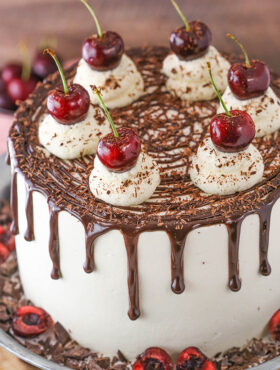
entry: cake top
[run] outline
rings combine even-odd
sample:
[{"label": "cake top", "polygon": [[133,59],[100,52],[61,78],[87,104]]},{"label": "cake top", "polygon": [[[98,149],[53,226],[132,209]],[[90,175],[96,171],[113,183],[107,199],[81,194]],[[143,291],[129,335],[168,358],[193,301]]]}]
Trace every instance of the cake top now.
[{"label": "cake top", "polygon": [[[48,153],[39,143],[37,134],[39,118],[46,110],[46,98],[49,91],[59,84],[59,75],[55,74],[48,78],[44,84],[40,84],[35,93],[20,106],[10,133],[10,140],[17,163],[18,170],[22,172],[32,188],[45,194],[54,207],[60,210],[67,210],[84,222],[91,221],[105,227],[109,225],[121,229],[125,225],[130,225],[139,230],[168,227],[170,223],[179,229],[187,223],[198,225],[207,223],[211,224],[241,217],[261,208],[262,204],[271,202],[280,182],[279,170],[280,160],[280,135],[278,131],[272,135],[261,138],[256,138],[253,142],[263,156],[265,168],[264,180],[249,190],[228,196],[207,195],[192,184],[188,174],[190,158],[204,138],[209,135],[209,124],[218,107],[218,100],[187,104],[171,95],[165,88],[165,77],[161,74],[162,62],[168,53],[167,48],[155,47],[140,49],[133,49],[127,52],[133,59],[143,76],[147,94],[129,106],[122,108],[115,108],[110,111],[115,123],[118,127],[127,126],[132,127],[140,136],[143,147],[159,165],[161,170],[161,182],[151,199],[141,205],[132,207],[118,207],[109,205],[95,198],[89,190],[88,179],[93,167],[93,156],[68,161],[62,160]],[[280,95],[280,80],[273,75],[272,86],[276,93]],[[78,65],[74,65],[66,74],[67,79],[72,80]],[[108,78],[107,84],[117,83]],[[231,63],[237,60],[233,57],[229,57]]]}]

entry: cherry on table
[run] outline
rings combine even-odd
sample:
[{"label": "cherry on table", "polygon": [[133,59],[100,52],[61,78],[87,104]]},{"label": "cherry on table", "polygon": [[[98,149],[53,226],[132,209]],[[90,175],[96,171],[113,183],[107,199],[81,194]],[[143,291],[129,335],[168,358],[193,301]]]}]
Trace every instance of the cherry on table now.
[{"label": "cherry on table", "polygon": [[49,75],[55,72],[57,69],[56,65],[53,59],[48,55],[40,51],[39,50],[35,56],[33,63],[32,68],[33,73],[41,80],[43,80]]},{"label": "cherry on table", "polygon": [[113,172],[122,172],[127,171],[133,167],[136,163],[140,153],[141,149],[141,143],[139,138],[137,134],[130,128],[124,127],[117,130],[109,112],[102,98],[100,93],[96,87],[92,86],[93,91],[95,92],[107,116],[112,128],[113,132],[107,135],[100,139],[97,148],[97,155],[99,159],[103,164],[106,167]]},{"label": "cherry on table", "polygon": [[57,88],[53,90],[48,94],[47,101],[47,107],[50,114],[59,122],[66,125],[69,124],[74,124],[83,120],[87,115],[90,104],[90,98],[88,92],[81,85],[77,84],[72,84],[68,87],[62,68],[54,51],[46,48],[44,52],[49,54],[54,60],[60,73],[63,85],[63,89]]},{"label": "cherry on table", "polygon": [[85,40],[82,47],[82,55],[84,60],[89,64],[92,69],[99,71],[103,71],[110,70],[118,66],[119,63],[124,52],[124,44],[122,38],[116,32],[110,31],[103,32],[101,28],[98,20],[92,8],[88,3],[87,0],[81,0],[82,2],[87,8],[93,17],[97,28],[97,34],[93,35]]},{"label": "cherry on table", "polygon": [[133,370],[142,370],[153,369],[170,370],[174,370],[174,365],[171,358],[170,357],[167,352],[160,348],[156,347],[149,347],[145,352],[138,356],[137,360],[134,364],[133,366]]},{"label": "cherry on table", "polygon": [[181,10],[175,0],[171,0],[174,6],[184,23],[184,26],[178,28],[172,32],[169,39],[171,50],[180,58],[184,60],[188,60],[195,59],[200,57],[206,53],[211,43],[212,35],[210,30],[206,24],[197,20],[188,22],[186,18]]},{"label": "cherry on table", "polygon": [[176,369],[179,370],[215,370],[217,369],[216,364],[208,359],[207,358],[198,348],[194,347],[188,347],[182,351],[178,357],[177,361],[177,365]]},{"label": "cherry on table", "polygon": [[231,66],[228,73],[228,82],[231,90],[234,95],[241,100],[248,99],[260,96],[266,91],[270,84],[270,71],[268,67],[264,62],[257,60],[250,60],[246,52],[244,47],[236,37],[228,33],[227,36],[234,40],[238,44],[241,49],[243,53],[245,58],[245,62],[241,63],[236,63]]},{"label": "cherry on table", "polygon": [[212,76],[210,63],[208,63],[208,67],[212,84],[223,107],[225,111],[225,113],[218,114],[213,117],[210,124],[210,133],[213,144],[220,150],[226,152],[238,152],[246,149],[255,137],[255,125],[250,115],[244,111],[238,110],[233,110],[229,111],[225,105],[220,93],[216,86]]},{"label": "cherry on table", "polygon": [[7,86],[7,91],[9,96],[13,103],[15,103],[18,101],[25,101],[28,97],[34,90],[37,84],[38,80],[35,77],[31,77],[27,80],[20,78],[15,78],[10,81]]},{"label": "cherry on table", "polygon": [[21,77],[23,67],[22,64],[16,63],[10,63],[8,64],[2,68],[1,76],[5,84],[8,84],[12,79]]},{"label": "cherry on table", "polygon": [[12,328],[15,334],[22,337],[31,337],[36,336],[43,333],[49,329],[53,322],[49,314],[42,309],[34,306],[28,305],[30,306],[23,306],[17,309],[12,322]]},{"label": "cherry on table", "polygon": [[12,111],[16,109],[16,106],[9,96],[6,90],[2,90],[1,92],[0,90],[0,108],[6,110],[10,110]]}]

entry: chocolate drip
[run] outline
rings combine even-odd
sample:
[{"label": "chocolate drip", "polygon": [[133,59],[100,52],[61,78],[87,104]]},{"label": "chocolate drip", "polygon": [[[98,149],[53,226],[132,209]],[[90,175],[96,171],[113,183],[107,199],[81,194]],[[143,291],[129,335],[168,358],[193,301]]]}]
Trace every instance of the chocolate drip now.
[{"label": "chocolate drip", "polygon": [[260,227],[259,246],[260,262],[260,266],[259,270],[262,275],[266,276],[270,275],[271,271],[271,267],[268,260],[269,235],[270,231],[270,224],[272,208],[274,203],[271,203],[266,205],[259,211]]},{"label": "chocolate drip", "polygon": [[58,222],[58,211],[54,206],[50,205],[49,204],[50,216],[50,230],[49,245],[49,249],[50,257],[52,261],[53,265],[53,268],[51,274],[51,278],[54,279],[59,279],[61,276],[60,265],[59,244]]},{"label": "chocolate drip", "polygon": [[15,235],[17,235],[19,233],[18,222],[18,203],[17,184],[17,173],[18,172],[14,171],[12,176],[11,189],[11,200],[10,198],[11,208],[12,218],[13,220],[11,226],[11,232]]},{"label": "chocolate drip", "polygon": [[139,235],[134,231],[122,231],[126,248],[127,253],[128,265],[128,279],[129,301],[130,304],[129,307],[128,315],[131,320],[136,320],[140,316],[139,299],[139,290],[138,267],[138,262],[137,258],[138,250],[138,241]]},{"label": "chocolate drip", "polygon": [[175,230],[172,232],[169,231],[168,234],[171,244],[171,260],[172,266],[171,270],[172,276],[171,288],[173,292],[177,294],[181,294],[185,290],[184,275],[184,267],[183,254],[187,236],[190,230]]},{"label": "chocolate drip", "polygon": [[241,282],[239,276],[239,252],[240,234],[241,226],[243,219],[236,220],[227,221],[226,225],[228,230],[228,244],[229,266],[229,280],[228,287],[233,291],[239,291],[241,287]]},{"label": "chocolate drip", "polygon": [[90,273],[94,271],[95,267],[94,249],[94,245],[96,238],[100,236],[106,232],[107,230],[108,229],[97,224],[88,224],[84,222],[86,234],[86,260],[84,264],[84,270],[86,273]]},{"label": "chocolate drip", "polygon": [[10,166],[11,165],[11,161],[9,152],[6,153],[5,161],[8,166]]},{"label": "chocolate drip", "polygon": [[34,239],[34,228],[33,209],[33,196],[32,191],[26,183],[26,206],[25,210],[26,212],[27,228],[24,237],[26,241],[33,241]]}]

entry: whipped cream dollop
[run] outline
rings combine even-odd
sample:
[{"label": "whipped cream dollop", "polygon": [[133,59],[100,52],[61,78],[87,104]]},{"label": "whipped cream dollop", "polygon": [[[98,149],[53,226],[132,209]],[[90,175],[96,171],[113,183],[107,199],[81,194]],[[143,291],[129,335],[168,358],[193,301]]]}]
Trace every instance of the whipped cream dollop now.
[{"label": "whipped cream dollop", "polygon": [[94,70],[86,63],[84,59],[80,60],[74,80],[74,83],[77,83],[83,86],[88,92],[93,103],[99,103],[98,99],[91,89],[90,85],[96,85],[101,91],[103,99],[107,107],[111,109],[128,105],[139,98],[144,92],[144,82],[140,73],[137,69],[133,61],[125,54],[123,54],[119,65],[114,69],[107,71],[98,71]]},{"label": "whipped cream dollop", "polygon": [[262,180],[264,169],[264,165],[262,157],[260,153],[252,143],[243,151],[235,153],[229,153],[223,152],[217,149],[212,142],[211,137],[205,139],[198,148],[197,153],[193,155],[189,171],[190,177],[194,184],[206,193],[221,195],[227,195],[246,190],[250,188]]},{"label": "whipped cream dollop", "polygon": [[[270,86],[264,94],[258,97],[253,98],[245,100],[241,100],[235,97],[231,90],[228,86],[223,95],[223,99],[226,105],[229,110],[237,109],[246,111],[250,115],[253,120],[255,124],[256,132],[256,137],[261,137],[272,133],[280,128],[280,101]],[[220,105],[218,109],[218,113],[224,112],[224,108]]]},{"label": "whipped cream dollop", "polygon": [[166,84],[167,89],[174,95],[179,97],[183,100],[191,101],[197,101],[210,100],[216,97],[216,94],[213,88],[209,77],[209,73],[207,65],[207,61],[211,63],[212,74],[218,89],[222,92],[227,88],[227,74],[231,64],[219,53],[215,47],[209,45],[209,48],[205,55],[199,58],[187,61],[181,60],[173,53],[167,56],[164,61],[162,71],[168,78]]},{"label": "whipped cream dollop", "polygon": [[100,199],[107,203],[118,206],[131,206],[141,204],[150,198],[159,184],[160,184],[160,172],[158,166],[150,156],[144,152],[141,152],[134,167],[127,171],[120,173],[113,172],[107,169],[101,162],[97,156],[95,157],[94,168],[90,176],[89,181],[90,190],[96,198]]},{"label": "whipped cream dollop", "polygon": [[77,123],[69,125],[62,124],[56,121],[50,114],[46,114],[41,117],[38,130],[39,141],[49,152],[62,159],[72,159],[81,157],[87,155],[96,153],[98,142],[101,137],[111,132],[110,124],[100,107],[95,105],[90,104],[89,110],[85,119]]}]

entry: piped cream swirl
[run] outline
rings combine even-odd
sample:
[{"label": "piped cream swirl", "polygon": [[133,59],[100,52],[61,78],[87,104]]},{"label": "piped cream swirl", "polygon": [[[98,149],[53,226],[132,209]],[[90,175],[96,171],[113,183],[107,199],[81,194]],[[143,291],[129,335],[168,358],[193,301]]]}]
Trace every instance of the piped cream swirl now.
[{"label": "piped cream swirl", "polygon": [[131,206],[141,204],[150,198],[159,184],[160,184],[160,174],[158,166],[150,156],[144,152],[141,152],[135,166],[129,170],[121,173],[112,172],[103,165],[97,156],[96,157],[94,163],[94,168],[90,176],[89,181],[90,190],[96,198],[100,199],[109,204],[120,206]]},{"label": "piped cream swirl", "polygon": [[92,102],[98,104],[99,102],[96,96],[93,92],[90,86],[95,85],[101,90],[103,99],[106,105],[110,109],[126,106],[139,98],[144,92],[144,84],[143,79],[140,73],[137,69],[133,61],[125,54],[121,58],[120,64],[112,70],[106,71],[98,71],[94,70],[82,59],[80,60],[74,80],[74,83],[77,83],[83,86],[88,92]]},{"label": "piped cream swirl", "polygon": [[190,177],[193,183],[203,191],[210,194],[227,195],[246,190],[250,188],[262,180],[264,169],[264,165],[262,157],[260,153],[252,143],[243,151],[235,153],[226,153],[219,150],[214,146],[210,137],[204,140],[198,148],[197,153],[193,155],[189,171]]},{"label": "piped cream swirl", "polygon": [[167,89],[174,95],[179,97],[183,100],[192,101],[212,100],[216,95],[210,81],[207,62],[211,63],[213,77],[218,88],[222,92],[226,89],[227,83],[227,74],[231,64],[219,53],[215,47],[210,46],[206,54],[199,58],[188,61],[180,60],[173,52],[164,59],[162,72],[168,77],[166,84]]}]

